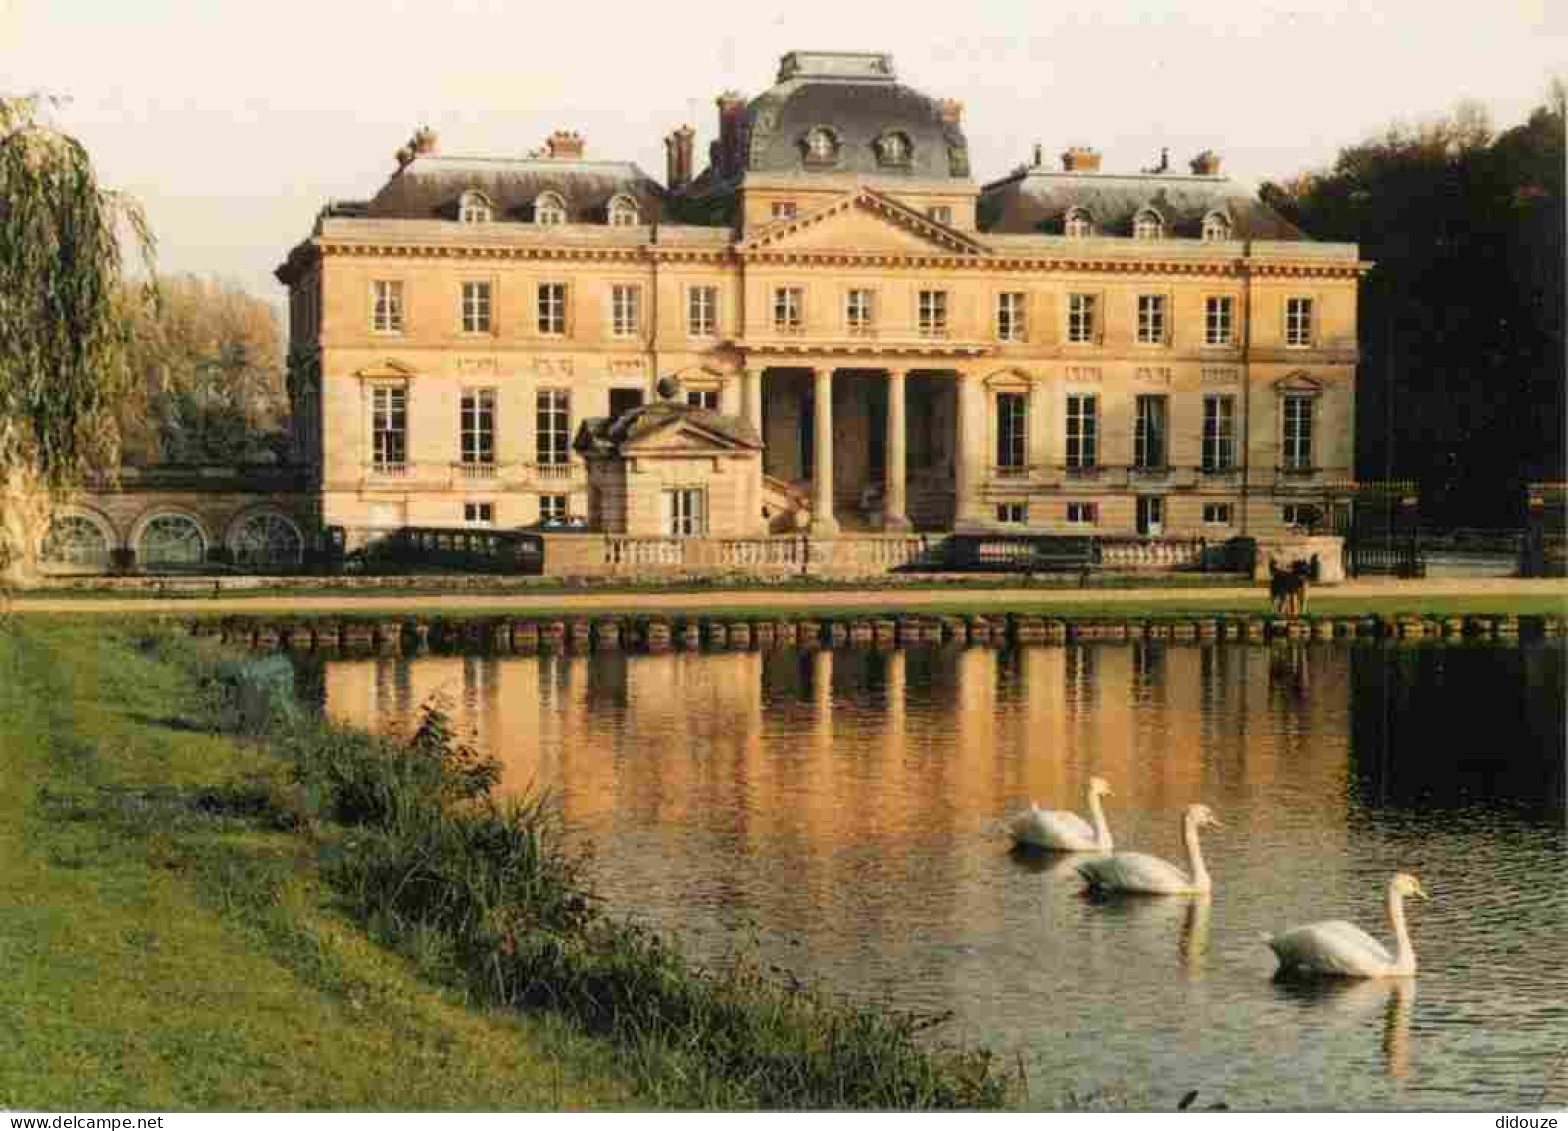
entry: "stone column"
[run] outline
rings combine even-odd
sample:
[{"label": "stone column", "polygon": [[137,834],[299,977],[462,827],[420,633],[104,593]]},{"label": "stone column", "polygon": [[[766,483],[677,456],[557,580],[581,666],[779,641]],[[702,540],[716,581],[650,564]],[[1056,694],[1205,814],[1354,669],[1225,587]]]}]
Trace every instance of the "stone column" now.
[{"label": "stone column", "polygon": [[979,382],[960,369],[956,374],[956,447],[954,463],[955,483],[955,528],[984,520],[977,512],[980,484],[984,471],[987,429],[985,416],[984,389]]},{"label": "stone column", "polygon": [[891,368],[886,371],[888,380],[885,452],[885,471],[882,526],[885,531],[900,532],[911,530],[912,525],[908,517],[907,490],[906,369]]},{"label": "stone column", "polygon": [[759,366],[747,366],[742,373],[742,412],[745,419],[750,422],[760,439],[762,435],[762,412],[763,398],[762,394],[763,368]]},{"label": "stone column", "polygon": [[832,409],[833,369],[829,367],[814,368],[814,452],[813,511],[809,532],[812,537],[827,538],[837,537],[839,527],[834,516],[833,497],[833,414]]}]

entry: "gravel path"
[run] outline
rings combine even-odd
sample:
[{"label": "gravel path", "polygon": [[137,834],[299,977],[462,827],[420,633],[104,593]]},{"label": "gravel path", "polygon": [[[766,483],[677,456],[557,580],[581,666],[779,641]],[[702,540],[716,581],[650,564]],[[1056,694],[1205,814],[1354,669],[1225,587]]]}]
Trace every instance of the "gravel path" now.
[{"label": "gravel path", "polygon": [[[1261,584],[1252,587],[1188,588],[1062,589],[1047,588],[969,589],[960,588],[809,591],[770,591],[751,588],[689,592],[618,592],[462,593],[410,595],[383,594],[373,595],[335,594],[284,597],[60,598],[28,596],[15,598],[11,609],[18,613],[178,613],[428,612],[473,609],[528,611],[592,611],[645,609],[665,611],[754,608],[758,610],[856,607],[861,608],[912,609],[959,604],[1004,608],[1021,605],[1138,604],[1156,603],[1195,608],[1255,600],[1261,613],[1267,606],[1267,587]],[[1559,597],[1568,612],[1568,579],[1473,578],[1401,580],[1379,578],[1313,589],[1314,598],[1407,599],[1413,607],[1428,597]]]}]

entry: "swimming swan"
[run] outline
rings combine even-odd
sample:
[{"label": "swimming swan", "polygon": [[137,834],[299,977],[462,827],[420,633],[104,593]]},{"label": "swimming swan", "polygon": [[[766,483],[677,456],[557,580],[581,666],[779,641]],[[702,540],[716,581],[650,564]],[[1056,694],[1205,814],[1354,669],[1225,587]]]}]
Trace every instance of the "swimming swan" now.
[{"label": "swimming swan", "polygon": [[1194,804],[1187,807],[1183,817],[1183,838],[1188,854],[1190,877],[1175,866],[1161,859],[1141,853],[1122,853],[1085,861],[1078,866],[1078,872],[1095,893],[1193,894],[1210,892],[1212,882],[1203,860],[1199,844],[1199,828],[1223,827],[1206,805]]},{"label": "swimming swan", "polygon": [[1429,899],[1417,878],[1407,873],[1396,873],[1389,883],[1387,895],[1388,917],[1395,936],[1396,950],[1393,954],[1381,943],[1356,926],[1346,921],[1325,921],[1291,929],[1266,940],[1278,958],[1280,975],[1292,974],[1367,978],[1415,975],[1416,957],[1407,929],[1403,905],[1406,895],[1414,895],[1424,900]]},{"label": "swimming swan", "polygon": [[1093,826],[1071,811],[1043,811],[1035,804],[1010,818],[1006,827],[1017,844],[1065,852],[1112,852],[1113,842],[1100,801],[1100,797],[1113,795],[1109,784],[1102,777],[1091,777],[1088,784],[1088,805],[1093,821]]}]

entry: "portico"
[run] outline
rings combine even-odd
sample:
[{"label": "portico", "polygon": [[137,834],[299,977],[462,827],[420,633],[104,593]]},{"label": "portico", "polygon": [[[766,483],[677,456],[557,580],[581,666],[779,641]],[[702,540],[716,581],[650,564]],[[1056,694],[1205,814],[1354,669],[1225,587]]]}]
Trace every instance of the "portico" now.
[{"label": "portico", "polygon": [[765,440],[764,473],[796,488],[809,500],[809,533],[815,537],[836,537],[846,526],[900,533],[920,528],[949,528],[978,498],[984,470],[985,413],[983,384],[968,366],[943,356],[876,357],[827,354],[777,359],[777,365],[750,361],[743,369],[742,397],[748,419]]}]

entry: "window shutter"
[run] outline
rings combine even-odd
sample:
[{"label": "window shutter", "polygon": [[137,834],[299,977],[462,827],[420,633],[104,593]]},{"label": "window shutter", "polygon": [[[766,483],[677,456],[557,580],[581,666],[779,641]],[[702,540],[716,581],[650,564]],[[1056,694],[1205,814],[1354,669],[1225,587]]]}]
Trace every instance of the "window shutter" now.
[{"label": "window shutter", "polygon": [[672,536],[677,533],[675,527],[674,492],[666,490],[660,492],[660,528],[665,536]]}]

